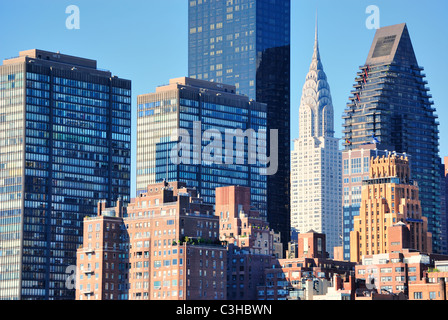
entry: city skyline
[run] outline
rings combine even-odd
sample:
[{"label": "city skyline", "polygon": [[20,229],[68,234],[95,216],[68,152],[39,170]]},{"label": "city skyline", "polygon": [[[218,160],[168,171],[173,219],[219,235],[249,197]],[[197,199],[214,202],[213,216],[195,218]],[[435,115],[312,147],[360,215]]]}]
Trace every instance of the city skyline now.
[{"label": "city skyline", "polygon": [[[167,4],[139,0],[127,4],[85,1],[37,4],[21,0],[2,4],[0,24],[7,31],[0,35],[0,299],[63,300],[72,298],[69,269],[78,263],[77,271],[87,275],[88,285],[76,288],[80,298],[91,298],[102,283],[110,291],[108,252],[113,237],[112,255],[123,274],[115,274],[120,280],[141,279],[140,268],[146,268],[154,283],[138,281],[128,287],[126,281],[111,285],[121,289],[120,298],[169,299],[174,296],[202,300],[448,300],[448,253],[446,249],[446,161],[448,161],[448,142],[442,121],[448,117],[445,73],[448,65],[444,54],[448,49],[442,10],[448,5],[434,0],[416,14],[409,4],[417,1],[353,3],[353,6],[339,6],[328,0],[302,3],[293,0],[169,0]],[[302,213],[313,210],[314,223],[319,214],[332,216],[296,235],[292,228],[292,193],[306,195],[298,203],[313,202],[298,209]],[[152,218],[132,226],[119,222],[123,234],[109,234],[108,217]],[[231,140],[226,138],[224,157],[220,130],[248,129],[244,147],[235,135]],[[220,282],[214,269],[219,261],[196,246],[219,245]],[[174,246],[193,246],[174,259],[155,260]],[[78,261],[85,257],[92,259],[93,244],[97,250],[104,244],[105,253],[95,253],[95,270],[89,262],[86,270]],[[235,159],[247,154],[247,162],[227,163],[236,137]],[[259,167],[270,150],[268,163],[276,164],[275,173]],[[106,223],[94,239],[92,218]],[[181,264],[171,272],[164,267],[186,260],[186,278]],[[407,269],[418,259],[417,274],[407,278]],[[379,287],[366,273],[383,273]],[[106,270],[99,282],[91,282],[97,268]],[[308,70],[312,39],[315,27],[314,55]],[[293,163],[299,163],[296,176],[289,174]],[[140,240],[146,236],[144,264]],[[198,132],[212,144],[198,143]],[[352,197],[349,212],[340,206]],[[388,157],[370,159],[366,156],[385,153]],[[105,299],[115,299],[117,293],[106,292]],[[184,234],[184,221],[194,222]],[[177,289],[178,283],[198,292]],[[139,285],[152,287],[146,296]],[[76,263],[75,248],[83,252]],[[262,130],[261,139],[252,129]],[[193,144],[183,138],[193,136]],[[170,238],[154,240],[163,234]],[[384,268],[380,265],[402,263]]]},{"label": "city skyline", "polygon": [[[0,42],[8,45],[0,48],[0,59],[16,56],[17,51],[37,48],[101,61],[99,67],[109,68],[125,78],[133,78],[132,98],[133,126],[131,196],[135,196],[135,145],[137,95],[153,90],[167,79],[188,76],[188,4],[183,0],[173,0],[161,2],[136,1],[131,5],[115,2],[62,1],[56,5],[49,1],[33,2],[22,0],[2,4],[0,25],[10,32],[0,34]],[[332,95],[335,112],[335,137],[342,137],[342,115],[352,88],[353,76],[364,62],[376,30],[367,30],[366,21],[370,15],[366,13],[366,8],[373,3],[380,9],[380,27],[406,22],[412,35],[414,48],[420,64],[424,66],[441,123],[448,118],[448,112],[440,107],[448,103],[448,93],[444,88],[445,71],[448,61],[442,57],[448,48],[448,39],[438,36],[439,32],[448,29],[444,22],[444,13],[448,7],[448,3],[441,1],[430,1],[423,7],[419,7],[420,2],[397,0],[390,3],[383,1],[375,3],[352,1],[342,6],[329,0],[306,2],[291,1],[291,141],[298,137],[298,114],[301,92],[304,82],[303,75],[307,73],[309,65],[309,50],[312,50],[316,10],[318,10],[322,57],[325,62],[327,75],[332,87]],[[65,25],[68,15],[65,11],[70,4],[79,5],[81,21],[80,30],[68,30]],[[448,141],[442,138],[448,133],[442,124],[440,128],[441,156],[448,154]],[[11,28],[13,17],[18,23]],[[104,41],[96,41],[100,35]],[[131,55],[133,59],[123,59]],[[142,69],[141,61],[146,61]],[[167,18],[172,20],[168,25]],[[142,42],[142,37],[148,41]],[[163,32],[159,32],[162,25]]]}]

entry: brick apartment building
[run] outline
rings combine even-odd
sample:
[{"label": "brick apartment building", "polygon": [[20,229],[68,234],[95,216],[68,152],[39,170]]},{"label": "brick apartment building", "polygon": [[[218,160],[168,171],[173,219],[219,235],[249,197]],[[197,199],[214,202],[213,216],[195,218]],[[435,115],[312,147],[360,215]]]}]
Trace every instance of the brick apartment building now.
[{"label": "brick apartment building", "polygon": [[76,294],[76,299],[125,300],[213,300],[226,299],[226,266],[227,262],[226,249],[219,240],[219,218],[214,215],[213,206],[202,202],[195,190],[186,188],[185,184],[176,182],[150,185],[146,193],[142,193],[125,208],[119,203],[116,208],[106,208],[104,203],[98,204],[98,217],[84,220],[84,244],[77,252],[78,280]]},{"label": "brick apartment building", "polygon": [[355,263],[351,262],[333,260],[328,258],[328,254],[326,251],[326,238],[324,234],[317,233],[311,230],[310,232],[298,235],[297,258],[281,259],[275,260],[275,264],[265,270],[265,283],[257,288],[257,300],[271,300],[304,299],[304,292],[306,288],[308,280],[324,283],[322,280],[333,281],[335,275],[339,275],[341,280],[338,289],[346,289],[354,292],[354,279],[353,275],[355,268]]},{"label": "brick apartment building", "polygon": [[[404,223],[400,222],[388,228],[388,246],[392,250],[387,253],[363,256],[362,263],[355,267],[355,273],[356,279],[365,282],[366,286],[364,296],[371,296],[373,291],[374,294],[382,294],[394,296],[403,295],[407,298],[413,299],[413,293],[420,290],[422,285],[429,283],[427,275],[429,270],[434,267],[437,261],[448,260],[448,256],[420,252],[414,249],[410,249],[411,238],[411,234],[408,228]],[[440,276],[445,278],[445,274]],[[437,275],[434,274],[437,280]]]},{"label": "brick apartment building", "polygon": [[86,217],[84,220],[83,232],[84,236],[83,246],[77,249],[77,265],[76,300],[90,299],[101,300],[114,300],[122,298],[124,290],[128,285],[128,280],[127,275],[123,271],[128,269],[128,255],[124,243],[128,236],[122,218],[126,211],[121,200],[119,200],[116,207],[112,208],[106,208],[106,202],[101,200],[98,204],[98,217]]},{"label": "brick apartment building", "polygon": [[257,286],[264,283],[264,270],[270,267],[275,259],[282,256],[283,249],[279,234],[270,229],[268,223],[260,217],[259,212],[251,206],[251,192],[250,188],[238,186],[216,188],[216,203],[215,207],[216,213],[220,220],[220,240],[227,243],[227,255],[228,259],[227,264],[227,300],[255,300],[257,297]]},{"label": "brick apartment building", "polygon": [[434,267],[424,272],[424,276],[421,280],[416,282],[409,285],[409,300],[447,300],[448,294],[448,289],[447,285],[448,281],[448,261],[436,261]]}]

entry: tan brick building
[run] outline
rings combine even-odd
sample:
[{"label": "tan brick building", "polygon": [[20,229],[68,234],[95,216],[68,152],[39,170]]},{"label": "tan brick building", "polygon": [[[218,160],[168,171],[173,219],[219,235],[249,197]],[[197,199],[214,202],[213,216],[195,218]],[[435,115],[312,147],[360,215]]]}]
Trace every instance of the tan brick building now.
[{"label": "tan brick building", "polygon": [[364,255],[372,255],[392,252],[388,241],[388,228],[399,222],[405,223],[410,232],[410,241],[409,248],[428,253],[432,252],[431,245],[431,234],[427,232],[427,218],[422,216],[422,210],[419,198],[419,189],[416,182],[410,180],[410,168],[409,161],[406,157],[390,154],[386,156],[371,158],[370,175],[369,179],[363,181],[360,215],[354,218],[354,231],[350,233],[351,261],[359,263]]}]

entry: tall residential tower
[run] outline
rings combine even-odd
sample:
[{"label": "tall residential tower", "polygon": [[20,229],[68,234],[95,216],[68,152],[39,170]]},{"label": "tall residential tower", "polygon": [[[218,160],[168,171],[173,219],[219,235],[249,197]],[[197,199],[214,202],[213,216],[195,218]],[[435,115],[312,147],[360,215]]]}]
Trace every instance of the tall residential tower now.
[{"label": "tall residential tower", "polygon": [[334,137],[334,113],[330,89],[320,56],[317,31],[317,27],[312,61],[303,90],[299,114],[300,118],[299,127],[299,138],[294,141],[294,150],[292,154],[291,165],[291,228],[300,233],[306,233],[311,230],[326,234],[327,244],[327,251],[332,255],[334,247],[340,246],[342,234],[342,192],[341,153],[339,149],[339,139]]}]

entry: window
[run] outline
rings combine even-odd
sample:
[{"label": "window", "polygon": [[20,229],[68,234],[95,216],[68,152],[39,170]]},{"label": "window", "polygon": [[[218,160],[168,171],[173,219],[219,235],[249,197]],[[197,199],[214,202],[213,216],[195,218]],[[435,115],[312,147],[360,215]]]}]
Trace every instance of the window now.
[{"label": "window", "polygon": [[349,160],[347,159],[345,160],[344,161],[344,175],[348,175],[349,173]]},{"label": "window", "polygon": [[414,292],[414,298],[415,300],[419,300],[423,299],[423,295],[422,292]]},{"label": "window", "polygon": [[400,285],[396,286],[396,291],[399,291],[404,292],[405,290],[405,286],[403,285]]},{"label": "window", "polygon": [[370,162],[369,157],[364,157],[364,171],[363,169],[364,173],[365,173],[369,172]]},{"label": "window", "polygon": [[430,300],[432,300],[436,299],[436,292],[430,292],[429,295]]},{"label": "window", "polygon": [[361,173],[361,159],[359,158],[354,158],[356,159],[351,159],[351,163],[352,173],[353,174]]}]

